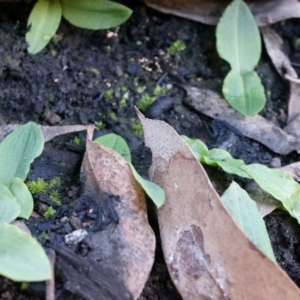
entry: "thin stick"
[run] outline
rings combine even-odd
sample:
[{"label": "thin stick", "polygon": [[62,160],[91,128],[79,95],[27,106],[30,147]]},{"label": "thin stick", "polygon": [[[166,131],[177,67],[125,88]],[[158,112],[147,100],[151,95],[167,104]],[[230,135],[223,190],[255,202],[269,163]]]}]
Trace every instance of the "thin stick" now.
[{"label": "thin stick", "polygon": [[48,252],[48,257],[50,262],[51,268],[51,277],[50,279],[46,281],[46,300],[55,300],[55,283],[54,268],[56,256],[55,251],[52,249],[50,249],[46,252]]},{"label": "thin stick", "polygon": [[296,83],[300,83],[300,79],[298,78],[291,77],[290,75],[286,74],[284,75],[285,79],[286,79],[292,82]]}]

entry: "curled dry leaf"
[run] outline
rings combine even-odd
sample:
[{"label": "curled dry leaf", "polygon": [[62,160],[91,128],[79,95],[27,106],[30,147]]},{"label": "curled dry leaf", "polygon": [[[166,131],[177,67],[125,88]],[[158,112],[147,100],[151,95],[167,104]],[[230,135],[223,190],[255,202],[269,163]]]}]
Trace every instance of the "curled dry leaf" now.
[{"label": "curled dry leaf", "polygon": [[166,193],[166,202],[158,211],[158,217],[164,255],[169,271],[174,283],[184,299],[287,299],[300,299],[299,290],[283,271],[258,250],[246,237],[241,231],[226,210],[208,178],[203,168],[194,156],[190,149],[171,127],[162,121],[155,121],[147,119],[138,113],[144,129],[146,145],[152,149],[153,161],[150,174],[154,182],[163,187]]},{"label": "curled dry leaf", "polygon": [[[164,13],[172,14],[189,19],[205,23],[205,24],[216,25],[225,8],[231,1],[217,0],[143,0],[147,5]],[[300,3],[296,0],[255,0],[253,1],[246,1],[250,8],[259,26],[263,26],[291,18],[300,18]]]},{"label": "curled dry leaf", "polygon": [[[40,126],[44,136],[45,142],[49,141],[58,136],[69,133],[83,131],[87,129],[87,125],[68,125],[64,126]],[[0,128],[0,141],[8,134],[19,127],[21,125],[17,124],[11,124],[7,125],[1,125]]]},{"label": "curled dry leaf", "polygon": [[115,221],[111,223],[102,230],[94,233],[91,238],[94,249],[88,257],[94,260],[96,266],[98,262],[104,267],[110,269],[119,275],[116,279],[116,284],[120,284],[125,287],[131,299],[137,299],[142,291],[151,270],[154,261],[155,237],[147,219],[146,204],[143,191],[134,179],[131,169],[125,160],[118,154],[112,150],[92,141],[93,129],[92,125],[88,130],[88,135],[86,145],[86,150],[81,171],[81,177],[84,188],[84,195],[91,197],[100,205],[104,211],[108,209],[107,200],[107,195],[112,195],[120,199],[113,203],[115,211],[111,212]]},{"label": "curled dry leaf", "polygon": [[240,131],[245,136],[253,139],[263,144],[273,151],[280,154],[285,155],[295,150],[300,153],[300,140],[294,136],[285,132],[285,131],[280,128],[259,115],[252,116],[246,118],[233,110],[228,105],[220,95],[212,91],[206,89],[202,89],[194,87],[184,86],[184,87],[187,92],[188,96],[184,99],[185,103],[191,106],[198,111],[213,118],[225,121]]},{"label": "curled dry leaf", "polygon": [[[297,74],[292,65],[289,59],[283,50],[284,43],[282,39],[273,29],[269,27],[261,28],[262,34],[267,51],[278,73],[285,79],[287,74],[290,78],[298,80]],[[286,132],[298,138],[300,137],[300,117],[299,113],[300,109],[300,86],[299,82],[289,81],[290,87],[290,93],[288,105],[288,116],[287,125],[284,129]]]}]

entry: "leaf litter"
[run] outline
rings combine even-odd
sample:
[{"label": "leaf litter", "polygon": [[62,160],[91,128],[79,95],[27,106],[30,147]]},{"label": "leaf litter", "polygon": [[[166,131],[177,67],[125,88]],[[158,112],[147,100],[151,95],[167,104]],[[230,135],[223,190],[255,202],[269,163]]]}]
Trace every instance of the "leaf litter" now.
[{"label": "leaf litter", "polygon": [[[116,279],[116,284],[120,283],[125,286],[129,298],[136,299],[141,293],[147,280],[154,261],[155,241],[155,237],[147,218],[145,196],[139,184],[135,181],[130,168],[125,159],[112,150],[92,141],[93,131],[93,124],[88,129],[87,133],[86,150],[83,161],[81,171],[81,180],[83,185],[84,195],[96,199],[102,207],[107,207],[114,222],[110,223],[103,230],[95,232],[91,237],[91,241],[94,246],[94,250],[89,257],[96,261],[101,261],[101,265],[112,270],[118,275]],[[107,195],[111,195],[116,201],[113,203],[107,201]]]},{"label": "leaf litter", "polygon": [[284,299],[298,299],[300,295],[299,290],[283,271],[263,254],[253,245],[236,224],[224,206],[201,165],[197,160],[190,149],[171,127],[162,121],[155,121],[147,119],[138,113],[144,129],[145,143],[152,151],[153,159],[150,174],[151,179],[164,188],[166,195],[166,202],[157,212],[164,255],[171,277],[181,295],[185,299]]}]

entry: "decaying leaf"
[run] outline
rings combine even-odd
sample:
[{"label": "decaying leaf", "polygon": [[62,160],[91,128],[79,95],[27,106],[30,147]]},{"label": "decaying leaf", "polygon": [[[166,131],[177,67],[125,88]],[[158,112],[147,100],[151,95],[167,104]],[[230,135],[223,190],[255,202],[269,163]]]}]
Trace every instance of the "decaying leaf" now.
[{"label": "decaying leaf", "polygon": [[296,181],[300,182],[300,163],[299,161],[294,163],[293,163],[285,166],[281,168],[281,169],[286,171],[290,173]]},{"label": "decaying leaf", "polygon": [[[189,19],[205,23],[211,25],[216,25],[223,11],[230,1],[218,0],[143,0],[147,5],[164,13],[172,14]],[[300,18],[300,3],[296,0],[255,0],[253,1],[246,1],[250,8],[259,26],[263,26],[291,18]]]},{"label": "decaying leaf", "polygon": [[245,188],[251,198],[255,200],[258,209],[261,216],[264,217],[269,214],[281,205],[279,201],[277,200],[271,195],[263,190],[257,183],[253,181],[249,181],[246,185]]},{"label": "decaying leaf", "polygon": [[152,149],[153,161],[150,172],[152,180],[164,188],[166,195],[166,202],[158,211],[158,217],[164,255],[172,279],[184,299],[296,299],[300,298],[299,290],[283,271],[256,248],[241,231],[226,210],[208,178],[203,168],[194,156],[190,149],[171,127],[163,122],[146,119],[139,112],[139,117],[143,125],[146,145]]},{"label": "decaying leaf", "polygon": [[[87,129],[87,125],[67,125],[65,126],[40,126],[44,136],[45,142],[49,141],[58,136],[61,135],[69,133],[83,131]],[[6,125],[1,125],[0,128],[0,141],[9,133],[16,129],[21,125],[18,124],[10,124]]]},{"label": "decaying leaf", "polygon": [[[288,74],[288,78],[297,80],[298,78],[297,74],[292,65],[289,59],[283,50],[284,43],[282,39],[273,29],[269,27],[264,27],[266,28],[261,28],[261,30],[266,48],[267,51],[277,71],[282,77],[284,80]],[[300,109],[300,86],[299,82],[289,81],[290,87],[290,93],[288,105],[288,116],[287,125],[284,129],[286,132],[298,138],[300,137],[300,117],[299,113]]]},{"label": "decaying leaf", "polygon": [[273,151],[280,154],[285,155],[295,150],[300,153],[300,140],[294,136],[287,133],[280,128],[259,115],[252,116],[246,118],[231,109],[221,96],[215,92],[206,89],[202,89],[194,87],[184,86],[184,87],[187,92],[188,96],[184,99],[185,103],[191,106],[198,111],[213,118],[225,121],[234,127],[245,136],[253,139],[263,144]]},{"label": "decaying leaf", "polygon": [[[111,270],[118,274],[116,278],[116,284],[120,283],[125,286],[128,293],[132,299],[137,299],[142,291],[151,270],[154,261],[155,239],[153,232],[148,223],[146,211],[146,205],[143,191],[134,179],[130,168],[126,161],[118,154],[112,150],[92,141],[93,125],[88,130],[88,136],[86,144],[86,152],[83,161],[81,172],[81,177],[84,188],[84,196],[90,197],[97,201],[103,211],[109,210],[112,218],[115,222],[108,224],[103,230],[95,232],[91,238],[94,249],[90,253],[88,258],[95,262],[95,267],[99,264],[103,267]],[[113,204],[108,202],[107,196],[112,196],[116,199]]]}]

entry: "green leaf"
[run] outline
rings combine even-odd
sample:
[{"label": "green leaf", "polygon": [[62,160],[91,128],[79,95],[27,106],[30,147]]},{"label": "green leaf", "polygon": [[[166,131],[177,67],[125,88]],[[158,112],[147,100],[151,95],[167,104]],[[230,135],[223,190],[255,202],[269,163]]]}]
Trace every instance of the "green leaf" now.
[{"label": "green leaf", "polygon": [[[9,223],[15,219],[17,218],[21,211],[21,208],[16,199],[9,189],[4,185],[0,182],[0,223]],[[1,238],[0,240],[0,246],[1,244]]]},{"label": "green leaf", "polygon": [[0,182],[8,186],[12,178],[17,177],[24,181],[26,178],[30,168],[30,165],[36,157],[40,155],[43,149],[44,143],[44,138],[41,130],[36,124],[32,122],[28,122],[28,123],[20,127],[16,130],[7,136],[0,144]]},{"label": "green leaf", "polygon": [[125,140],[120,136],[116,134],[112,133],[111,134],[107,134],[99,137],[94,140],[94,142],[96,142],[115,151],[119,154],[129,163],[131,163],[131,153],[129,148]]},{"label": "green leaf", "polygon": [[9,187],[11,192],[16,199],[21,208],[21,210],[18,216],[24,218],[28,219],[32,213],[34,204],[32,196],[26,184],[20,179],[16,177],[12,178],[12,179],[10,183],[10,187]]},{"label": "green leaf", "polygon": [[26,282],[42,281],[50,279],[51,275],[51,269],[49,261],[43,249],[37,241],[27,233],[13,225],[4,223],[0,225],[0,274],[15,281]]},{"label": "green leaf", "polygon": [[209,155],[205,157],[200,161],[209,165],[221,167],[226,173],[233,174],[237,175],[244,178],[251,178],[245,171],[241,170],[241,167],[245,165],[243,161],[239,159],[234,159],[227,151],[220,149],[213,149],[209,151]]},{"label": "green leaf", "polygon": [[131,163],[131,155],[130,150],[126,142],[123,138],[118,135],[114,134],[108,134],[95,139],[94,141],[117,152],[119,154],[126,160],[130,167],[135,178],[139,183],[147,194],[158,207],[159,207],[163,204],[165,199],[165,195],[164,191],[161,187],[154,183],[144,179],[139,175]]},{"label": "green leaf", "polygon": [[228,189],[224,193],[221,198],[223,202],[235,221],[247,236],[253,244],[257,247],[267,256],[273,261],[276,262],[275,258],[265,224],[259,213],[259,212],[255,203],[250,197],[247,192],[243,189],[236,183],[232,182]]},{"label": "green leaf", "polygon": [[[293,215],[293,206],[300,203],[300,198],[295,196],[300,194],[300,187],[298,183],[292,179],[292,175],[282,170],[276,169],[271,169],[263,165],[257,164],[253,164],[249,165],[246,165],[241,168],[253,178],[253,179],[260,187],[282,203],[284,207],[289,213]],[[298,220],[300,224],[300,219],[298,219]]]},{"label": "green leaf", "polygon": [[189,137],[182,135],[181,136],[181,137],[188,145],[191,149],[193,153],[198,160],[201,160],[203,156],[207,156],[209,155],[209,151],[207,147],[203,142],[198,139],[190,139]]},{"label": "green leaf", "polygon": [[131,15],[132,11],[128,8],[120,4],[111,1],[103,0],[99,1],[91,0],[62,0],[63,16],[72,24],[79,27],[89,29],[97,30],[102,29],[106,29],[110,28],[115,27],[125,22]]},{"label": "green leaf", "polygon": [[297,220],[300,225],[300,185],[294,180],[290,174],[282,170],[274,169],[270,169],[261,164],[256,164],[242,166],[242,169],[250,175],[253,179],[260,187],[282,203],[283,207],[288,211],[290,215],[297,219]]},{"label": "green leaf", "polygon": [[29,44],[28,52],[32,54],[36,54],[44,48],[55,34],[59,26],[61,19],[62,13],[62,9],[59,0],[39,0],[35,5],[31,12],[27,23],[30,28],[26,35],[26,40]]},{"label": "green leaf", "polygon": [[224,81],[223,88],[223,92],[224,96],[227,101],[232,107],[243,115],[247,117],[248,116],[254,115],[261,111],[264,107],[266,100],[264,92],[264,88],[261,83],[260,79],[257,75],[255,71],[248,72],[241,75],[234,70],[231,70],[226,77]]},{"label": "green leaf", "polygon": [[161,187],[154,183],[142,178],[137,172],[131,163],[129,163],[129,165],[135,178],[142,187],[147,194],[152,200],[158,208],[162,206],[165,200],[165,193],[163,189]]},{"label": "green leaf", "polygon": [[247,5],[242,0],[234,0],[225,10],[217,26],[216,34],[217,40],[217,49],[220,56],[230,64],[232,69],[234,69],[237,73],[242,74],[246,72],[252,71],[258,62],[261,54],[261,40],[258,28],[253,16]]}]

